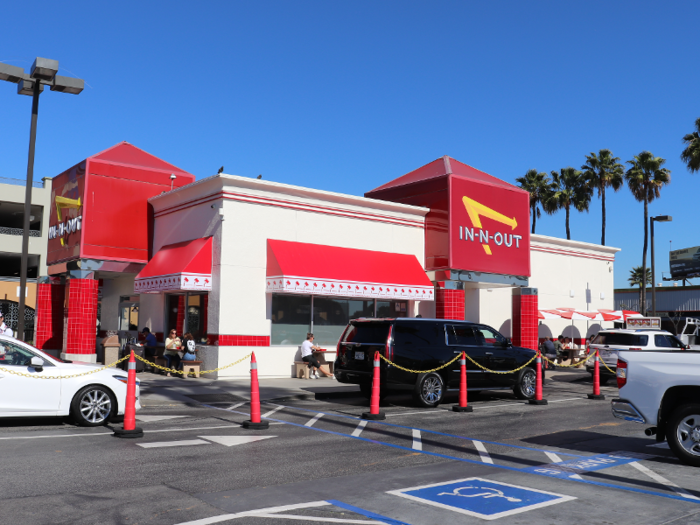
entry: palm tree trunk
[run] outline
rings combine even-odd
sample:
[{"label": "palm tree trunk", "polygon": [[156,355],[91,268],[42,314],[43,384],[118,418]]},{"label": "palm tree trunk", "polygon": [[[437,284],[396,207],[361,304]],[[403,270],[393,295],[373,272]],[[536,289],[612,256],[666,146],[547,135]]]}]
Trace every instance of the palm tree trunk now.
[{"label": "palm tree trunk", "polygon": [[605,185],[602,185],[601,189],[602,209],[602,232],[601,245],[605,246],[606,219],[606,204]]},{"label": "palm tree trunk", "polygon": [[532,207],[532,228],[531,233],[533,234],[535,233],[536,219],[536,215],[537,207],[536,202]]},{"label": "palm tree trunk", "polygon": [[566,230],[567,240],[571,240],[570,229],[569,221],[570,217],[570,208],[568,204],[565,208],[566,212]]},{"label": "palm tree trunk", "polygon": [[648,236],[648,202],[645,197],[644,204],[644,232],[643,253],[642,276],[642,301],[640,313],[646,315],[646,291],[647,283],[646,274],[647,268],[646,264],[647,258]]}]

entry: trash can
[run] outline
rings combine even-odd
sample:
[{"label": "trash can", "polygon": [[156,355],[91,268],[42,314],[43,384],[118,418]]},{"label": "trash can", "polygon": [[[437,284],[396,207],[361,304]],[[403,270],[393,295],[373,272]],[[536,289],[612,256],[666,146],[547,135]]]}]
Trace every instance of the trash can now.
[{"label": "trash can", "polygon": [[119,339],[117,335],[111,335],[103,339],[102,344],[104,352],[104,365],[107,365],[113,363],[119,359],[119,353],[120,348]]},{"label": "trash can", "polygon": [[[126,344],[123,349],[121,353],[120,358],[130,354],[131,350],[133,350],[135,355],[144,358],[145,347],[133,344]],[[146,364],[142,361],[136,358],[136,364],[135,369],[137,373],[144,371]],[[122,369],[128,371],[128,359],[121,363]]]}]

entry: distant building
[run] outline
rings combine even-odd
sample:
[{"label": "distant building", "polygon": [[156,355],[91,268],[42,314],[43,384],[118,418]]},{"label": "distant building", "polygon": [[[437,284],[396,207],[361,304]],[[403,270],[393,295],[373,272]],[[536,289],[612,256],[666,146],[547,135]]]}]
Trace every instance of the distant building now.
[{"label": "distant building", "polygon": [[[16,333],[18,321],[19,290],[25,194],[25,180],[0,178],[0,309],[4,314],[6,324]],[[45,178],[33,185],[31,210],[27,286],[25,303],[27,307],[25,311],[25,340],[34,341],[34,317],[36,306],[37,277],[47,273],[46,261],[48,238],[48,225],[51,197],[51,178]]]},{"label": "distant building", "polygon": [[[656,312],[658,316],[679,317],[700,317],[700,286],[695,285],[691,286],[665,286],[656,288]],[[639,297],[639,288],[631,288],[627,289],[614,289],[614,300],[615,308],[628,310],[641,311]],[[651,288],[647,288],[646,303],[647,311],[651,311]]]}]

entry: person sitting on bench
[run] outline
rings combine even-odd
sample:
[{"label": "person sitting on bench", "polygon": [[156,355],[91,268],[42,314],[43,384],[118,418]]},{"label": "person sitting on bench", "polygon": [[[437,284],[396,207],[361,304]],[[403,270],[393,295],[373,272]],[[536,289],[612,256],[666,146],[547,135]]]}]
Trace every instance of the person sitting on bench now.
[{"label": "person sitting on bench", "polygon": [[302,361],[306,362],[308,367],[310,370],[309,378],[314,379],[319,378],[315,369],[320,370],[326,377],[335,378],[329,371],[324,370],[325,365],[321,365],[317,359],[313,355],[313,351],[323,351],[320,347],[313,345],[314,335],[313,333],[307,333],[307,339],[301,344],[301,353]]},{"label": "person sitting on bench", "polygon": [[184,334],[182,343],[183,343],[184,354],[181,361],[192,361],[196,360],[196,347],[193,335],[189,332]]}]

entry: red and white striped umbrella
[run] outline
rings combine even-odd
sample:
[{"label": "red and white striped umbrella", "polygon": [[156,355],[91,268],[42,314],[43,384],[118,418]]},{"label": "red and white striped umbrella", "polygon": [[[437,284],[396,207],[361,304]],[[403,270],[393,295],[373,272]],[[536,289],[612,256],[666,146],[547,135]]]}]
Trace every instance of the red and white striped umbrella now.
[{"label": "red and white striped umbrella", "polygon": [[538,319],[561,319],[561,313],[555,310],[539,310],[538,313]]}]

